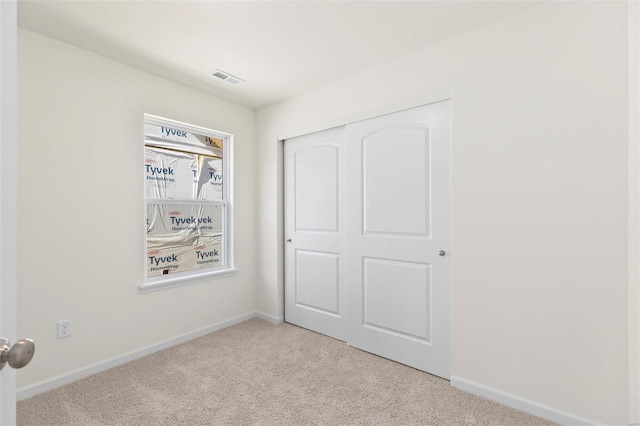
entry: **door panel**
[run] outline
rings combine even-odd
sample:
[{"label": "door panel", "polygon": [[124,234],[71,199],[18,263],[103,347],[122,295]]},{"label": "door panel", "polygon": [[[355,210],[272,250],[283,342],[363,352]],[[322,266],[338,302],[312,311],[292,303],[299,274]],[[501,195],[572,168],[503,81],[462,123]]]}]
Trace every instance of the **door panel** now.
[{"label": "door panel", "polygon": [[[425,167],[429,162],[429,149],[428,128],[396,127],[381,130],[362,139],[363,183],[364,209],[363,216],[364,234],[404,234],[420,236],[428,235],[429,227],[429,180],[428,171]],[[388,144],[390,140],[394,141],[393,145]]]},{"label": "door panel", "polygon": [[349,324],[348,341],[353,346],[443,377],[450,377],[451,291],[451,256],[438,256],[439,250],[451,251],[450,226],[450,105],[447,101],[347,125],[348,184],[347,229],[348,251],[348,304]]},{"label": "door panel", "polygon": [[431,334],[430,301],[431,286],[430,265],[367,258],[363,258],[363,325],[369,328],[383,332],[412,338],[428,342]]},{"label": "door panel", "polygon": [[294,267],[296,271],[296,298],[295,302],[296,306],[305,307],[322,311],[329,314],[340,316],[340,288],[341,284],[339,263],[341,255],[333,253],[325,253],[301,250],[296,250]]},{"label": "door panel", "polygon": [[285,142],[285,240],[285,321],[346,341],[347,328],[344,316],[346,295],[345,282],[344,252],[346,245],[346,237],[344,233],[345,178],[344,137],[344,126],[292,139]]},{"label": "door panel", "polygon": [[339,148],[331,145],[318,145],[302,149],[294,154],[295,192],[295,229],[302,231],[325,231],[338,232],[339,187],[338,189]]}]

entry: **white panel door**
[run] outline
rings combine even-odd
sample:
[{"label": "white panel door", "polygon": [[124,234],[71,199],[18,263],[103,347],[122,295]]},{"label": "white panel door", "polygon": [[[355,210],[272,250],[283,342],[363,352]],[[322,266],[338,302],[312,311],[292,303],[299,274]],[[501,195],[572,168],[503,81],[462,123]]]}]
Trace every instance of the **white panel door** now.
[{"label": "white panel door", "polygon": [[344,142],[344,126],[284,141],[285,188],[285,321],[346,341],[347,326],[345,320],[345,306],[346,296],[345,279],[346,273],[344,252],[346,245],[344,210],[346,200],[345,176],[346,168]]},{"label": "white panel door", "polygon": [[348,341],[353,346],[449,379],[451,371],[451,240],[450,101],[445,101],[348,125],[346,138],[348,162],[347,186],[348,292]]},{"label": "white panel door", "polygon": [[[0,6],[0,150],[0,204],[1,208],[0,221],[0,337],[8,338],[11,342],[15,342],[16,334],[17,253],[17,160],[18,156],[17,117],[17,2],[1,1]],[[16,425],[16,371],[6,366],[0,374],[0,425]]]}]

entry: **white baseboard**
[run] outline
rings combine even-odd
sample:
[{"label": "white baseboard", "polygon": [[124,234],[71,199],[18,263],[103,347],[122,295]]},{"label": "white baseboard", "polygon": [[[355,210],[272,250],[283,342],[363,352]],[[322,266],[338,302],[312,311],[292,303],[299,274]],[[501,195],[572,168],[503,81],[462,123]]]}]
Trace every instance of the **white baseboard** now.
[{"label": "white baseboard", "polygon": [[178,336],[113,358],[48,379],[22,388],[17,391],[17,400],[20,401],[45,392],[71,383],[92,375],[126,363],[151,354],[228,327],[248,320],[254,318],[260,318],[276,324],[281,323],[283,319],[260,312],[253,311],[239,316],[228,319],[194,331],[183,334]]},{"label": "white baseboard", "polygon": [[280,324],[284,322],[284,317],[282,316],[275,316],[259,311],[256,312],[256,317],[260,318],[267,321],[271,322],[274,324]]},{"label": "white baseboard", "polygon": [[572,414],[522,397],[469,380],[456,376],[452,376],[450,380],[451,385],[461,390],[481,397],[525,412],[563,425],[580,426],[584,425],[589,426],[599,426],[604,424],[599,422]]}]

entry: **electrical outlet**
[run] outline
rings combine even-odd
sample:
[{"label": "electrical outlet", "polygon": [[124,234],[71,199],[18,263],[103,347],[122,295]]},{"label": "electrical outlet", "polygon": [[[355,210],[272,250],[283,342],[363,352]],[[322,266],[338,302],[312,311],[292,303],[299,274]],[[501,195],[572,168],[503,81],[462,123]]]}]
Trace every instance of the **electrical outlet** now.
[{"label": "electrical outlet", "polygon": [[71,321],[72,320],[68,319],[66,320],[62,320],[57,322],[57,335],[58,339],[59,339],[71,336],[72,332],[72,326]]}]

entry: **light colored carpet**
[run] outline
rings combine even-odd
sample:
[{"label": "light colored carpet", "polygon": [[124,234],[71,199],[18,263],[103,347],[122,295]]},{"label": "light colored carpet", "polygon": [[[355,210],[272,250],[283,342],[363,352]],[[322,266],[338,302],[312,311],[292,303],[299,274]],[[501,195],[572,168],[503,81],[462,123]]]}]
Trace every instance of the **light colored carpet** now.
[{"label": "light colored carpet", "polygon": [[522,412],[470,395],[451,387],[448,381],[347,346],[342,342],[288,324],[276,325],[254,319],[189,342],[179,347],[162,351],[18,403],[18,426],[74,425],[83,426],[121,425],[125,426],[198,425],[500,425],[517,426],[554,424]]}]

